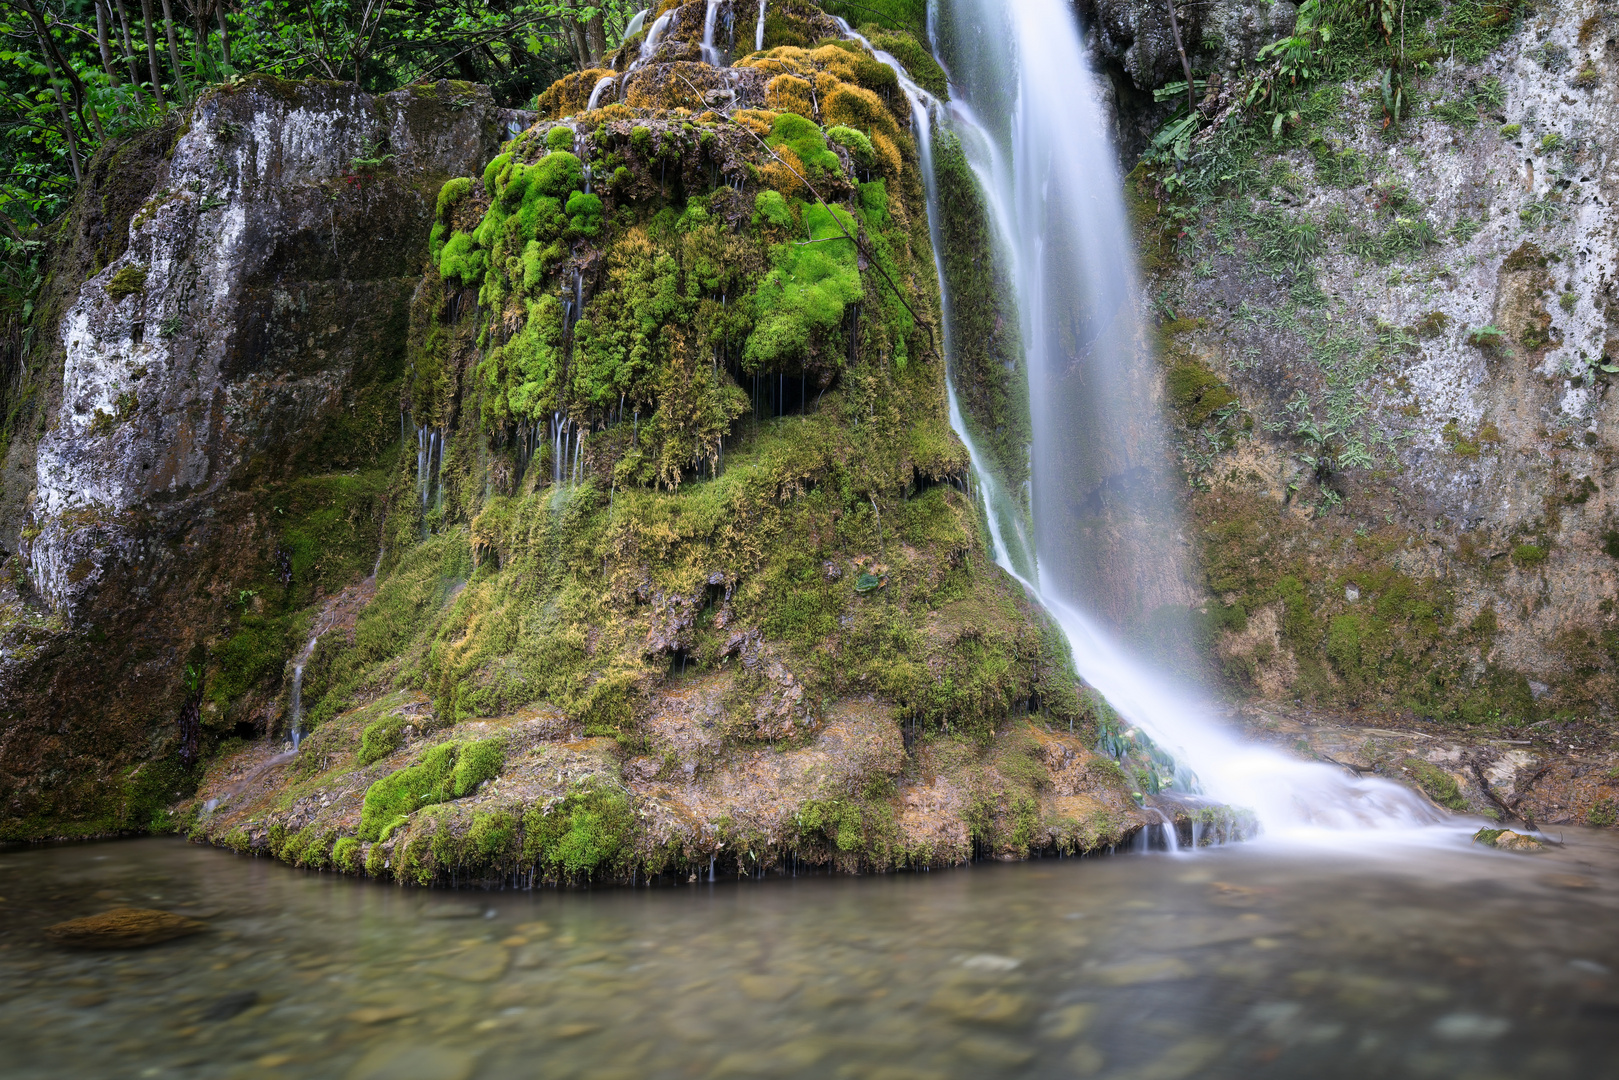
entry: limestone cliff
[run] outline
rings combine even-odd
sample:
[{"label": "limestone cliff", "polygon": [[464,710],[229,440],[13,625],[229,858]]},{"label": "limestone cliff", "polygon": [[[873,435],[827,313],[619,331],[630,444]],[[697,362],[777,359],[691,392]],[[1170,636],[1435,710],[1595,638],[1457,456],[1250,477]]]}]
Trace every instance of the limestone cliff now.
[{"label": "limestone cliff", "polygon": [[[1427,5],[1405,13],[1403,85],[1384,81],[1396,48],[1357,11],[1327,6],[1311,18],[1335,23],[1330,42],[1313,39],[1317,77],[1287,85],[1276,60],[1200,67],[1199,122],[1178,148],[1162,139],[1130,179],[1168,398],[1173,404],[1209,600],[1204,612],[1213,673],[1236,697],[1311,707],[1385,724],[1399,716],[1534,743],[1538,756],[1573,754],[1572,773],[1608,777],[1572,803],[1565,820],[1612,820],[1611,738],[1619,660],[1619,524],[1614,454],[1619,432],[1610,386],[1619,368],[1619,225],[1614,216],[1619,24],[1604,6],[1579,3],[1529,6]],[[1454,768],[1479,809],[1493,806],[1471,773]]]}]

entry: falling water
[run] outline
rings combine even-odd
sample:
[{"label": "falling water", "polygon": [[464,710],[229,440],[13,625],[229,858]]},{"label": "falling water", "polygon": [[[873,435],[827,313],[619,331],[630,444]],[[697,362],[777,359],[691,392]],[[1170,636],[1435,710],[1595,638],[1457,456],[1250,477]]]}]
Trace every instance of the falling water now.
[{"label": "falling water", "polygon": [[756,51],[762,51],[764,46],[766,27],[766,19],[768,0],[760,0],[759,11],[756,29]]},{"label": "falling water", "polygon": [[587,111],[595,110],[598,106],[603,95],[608,89],[616,84],[618,77],[616,73],[612,75],[605,76],[598,80],[593,89],[587,105]]},{"label": "falling water", "polygon": [[703,60],[714,67],[723,67],[721,52],[714,42],[719,8],[721,0],[707,0],[703,40],[700,47]]},{"label": "falling water", "polygon": [[632,38],[643,29],[650,9],[642,9],[634,16],[626,26],[623,35],[625,39]]},{"label": "falling water", "polygon": [[643,42],[637,59],[632,66],[632,70],[645,64],[652,59],[671,21],[678,15],[679,7],[666,11],[654,21]]},{"label": "falling water", "polygon": [[[1163,468],[1169,459],[1154,398],[1154,377],[1135,311],[1136,288],[1117,171],[1074,17],[1064,0],[933,0],[928,24],[952,77],[952,118],[1008,254],[1026,354],[1032,427],[1032,537],[1008,532],[1004,523],[1022,521],[1022,510],[978,450],[952,384],[948,393],[950,421],[969,449],[997,561],[1044,605],[1066,634],[1077,671],[1120,715],[1192,768],[1204,795],[1251,809],[1269,833],[1379,826],[1393,828],[1433,824],[1441,817],[1413,793],[1388,781],[1355,778],[1245,743],[1218,723],[1195,689],[1144,663],[1121,644],[1121,637],[1156,613],[1186,608],[1196,599],[1183,571],[1180,533]],[[927,128],[943,110],[903,79],[912,102],[936,256],[939,260],[939,212]],[[952,346],[946,297],[946,353]],[[980,126],[974,116],[999,118]]]},{"label": "falling water", "polygon": [[318,629],[300,653],[295,658],[293,664],[293,676],[290,694],[289,711],[289,724],[294,750],[298,748],[303,734],[302,720],[301,690],[304,673],[320,637]]}]

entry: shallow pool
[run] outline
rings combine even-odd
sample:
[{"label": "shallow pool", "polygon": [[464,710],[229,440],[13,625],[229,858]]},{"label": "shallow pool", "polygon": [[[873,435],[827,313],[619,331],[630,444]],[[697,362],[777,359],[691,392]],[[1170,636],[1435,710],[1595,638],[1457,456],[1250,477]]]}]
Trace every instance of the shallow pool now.
[{"label": "shallow pool", "polygon": [[[1248,1076],[1619,1077],[1619,847],[1611,833],[1568,832],[1564,850],[1529,857],[1449,844],[1329,853],[1259,843],[1197,853],[1046,861],[887,877],[815,877],[574,893],[422,891],[358,882],[161,838],[0,852],[0,1072],[7,1077],[594,1077],[1110,1077],[1155,1078]],[[203,933],[139,950],[81,952],[47,943],[45,926],[121,905],[178,911],[206,921]]]}]

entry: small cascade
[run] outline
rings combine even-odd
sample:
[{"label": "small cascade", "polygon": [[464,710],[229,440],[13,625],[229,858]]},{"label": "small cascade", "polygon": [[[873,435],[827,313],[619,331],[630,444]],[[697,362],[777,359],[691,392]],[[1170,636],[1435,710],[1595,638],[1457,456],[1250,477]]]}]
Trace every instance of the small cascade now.
[{"label": "small cascade", "polygon": [[289,710],[289,724],[294,750],[297,750],[303,737],[301,691],[304,672],[318,642],[321,633],[317,632],[309,640],[301,652],[295,657],[293,665],[293,677],[290,695]]},{"label": "small cascade", "polygon": [[650,13],[650,9],[641,9],[628,23],[623,34],[624,39],[632,38],[644,28],[647,17]]},{"label": "small cascade", "polygon": [[643,42],[637,58],[630,66],[630,71],[634,71],[649,62],[655,54],[672,21],[678,16],[678,7],[662,14],[654,21]]},{"label": "small cascade", "polygon": [[616,83],[618,76],[615,74],[606,76],[598,80],[593,89],[587,105],[587,112],[598,108],[603,94]]},{"label": "small cascade", "polygon": [[760,0],[757,24],[755,45],[756,51],[762,51],[764,47],[766,28],[766,20],[768,0]]},{"label": "small cascade", "polygon": [[442,503],[441,469],[444,446],[444,433],[440,430],[424,426],[417,429],[418,445],[417,466],[417,489],[420,506],[425,513],[432,502]]},{"label": "small cascade", "polygon": [[725,66],[720,51],[714,42],[720,4],[721,0],[707,0],[703,39],[700,47],[703,60],[711,66],[718,68]]}]

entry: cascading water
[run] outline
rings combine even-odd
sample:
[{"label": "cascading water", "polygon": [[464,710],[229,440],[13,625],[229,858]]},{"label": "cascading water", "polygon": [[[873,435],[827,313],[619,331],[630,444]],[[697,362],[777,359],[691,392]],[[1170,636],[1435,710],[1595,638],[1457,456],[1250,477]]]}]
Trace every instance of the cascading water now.
[{"label": "cascading water", "polygon": [[[1356,778],[1245,743],[1217,722],[1194,689],[1139,661],[1118,639],[1156,613],[1186,608],[1194,596],[1182,572],[1179,530],[1162,465],[1169,460],[1154,398],[1153,373],[1135,312],[1136,288],[1118,177],[1074,16],[1064,0],[932,0],[928,28],[952,78],[952,119],[1006,250],[1023,333],[1032,421],[1031,536],[1014,527],[1026,514],[979,451],[953,385],[949,389],[950,421],[969,448],[997,562],[1037,597],[1067,634],[1076,670],[1125,719],[1196,772],[1178,777],[1216,800],[1251,809],[1270,834],[1374,827],[1397,828],[1436,824],[1441,815],[1405,788],[1386,781]],[[902,77],[915,117],[936,259],[940,250],[939,212],[928,126],[943,110]],[[946,352],[952,347],[945,287]],[[996,124],[978,125],[977,115],[1001,118]]]},{"label": "cascading water", "polygon": [[700,47],[703,60],[714,68],[724,66],[720,51],[715,44],[715,36],[721,0],[707,0],[703,39]]},{"label": "cascading water", "polygon": [[756,51],[763,51],[766,29],[766,20],[768,0],[760,0],[759,11],[756,28]]}]

